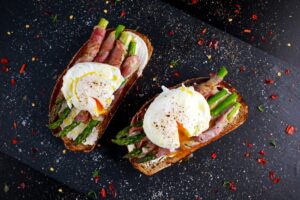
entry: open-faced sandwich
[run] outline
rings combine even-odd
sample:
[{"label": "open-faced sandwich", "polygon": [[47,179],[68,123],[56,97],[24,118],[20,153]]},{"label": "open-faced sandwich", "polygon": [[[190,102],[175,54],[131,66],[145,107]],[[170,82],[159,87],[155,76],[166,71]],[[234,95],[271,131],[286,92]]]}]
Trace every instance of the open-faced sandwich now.
[{"label": "open-faced sandwich", "polygon": [[144,104],[132,119],[131,125],[120,131],[112,141],[116,144],[127,146],[129,152],[124,157],[129,159],[134,167],[146,175],[151,175],[173,164],[182,160],[196,150],[223,136],[238,127],[246,121],[248,113],[248,107],[238,92],[231,86],[222,80],[228,72],[226,68],[222,67],[218,73],[209,78],[197,78],[186,81],[169,89],[163,86],[163,91],[154,98]]},{"label": "open-faced sandwich", "polygon": [[106,29],[108,21],[102,18],[98,25],[94,27],[93,31],[89,39],[78,51],[58,79],[53,91],[49,107],[50,111],[50,118],[48,127],[51,129],[54,135],[61,138],[68,149],[75,151],[89,152],[94,148],[98,140],[104,132],[119,105],[122,98],[126,95],[133,84],[142,73],[153,52],[153,48],[146,36],[135,31],[127,29],[122,25],[118,25],[116,29]]}]

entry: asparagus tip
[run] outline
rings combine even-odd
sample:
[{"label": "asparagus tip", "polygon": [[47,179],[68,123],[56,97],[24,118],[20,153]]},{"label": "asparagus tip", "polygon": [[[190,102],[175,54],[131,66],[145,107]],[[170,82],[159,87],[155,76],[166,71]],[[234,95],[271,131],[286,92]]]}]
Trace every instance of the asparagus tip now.
[{"label": "asparagus tip", "polygon": [[218,77],[223,79],[228,73],[228,71],[225,66],[222,66],[217,74]]},{"label": "asparagus tip", "polygon": [[132,38],[132,36],[126,32],[122,32],[120,38],[120,40],[125,46],[127,48]]},{"label": "asparagus tip", "polygon": [[136,49],[137,51],[136,46],[136,42],[133,40],[132,40],[129,45],[129,49],[128,53],[131,57],[132,56],[136,55]]},{"label": "asparagus tip", "polygon": [[118,39],[121,33],[124,31],[125,27],[124,25],[118,25],[115,30],[115,38]]},{"label": "asparagus tip", "polygon": [[239,109],[240,109],[241,105],[239,102],[235,102],[233,105],[233,107],[232,111],[228,114],[227,119],[229,120],[234,116],[235,116]]},{"label": "asparagus tip", "polygon": [[101,18],[99,23],[98,26],[105,29],[109,23],[109,21],[104,18]]}]

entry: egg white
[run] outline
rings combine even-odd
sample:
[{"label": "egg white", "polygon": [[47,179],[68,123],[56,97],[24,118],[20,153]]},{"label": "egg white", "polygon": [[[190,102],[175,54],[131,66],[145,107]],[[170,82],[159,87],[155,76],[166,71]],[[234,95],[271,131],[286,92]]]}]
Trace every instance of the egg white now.
[{"label": "egg white", "polygon": [[63,85],[61,90],[70,108],[73,106],[79,110],[85,110],[89,111],[92,116],[97,117],[102,114],[97,108],[96,99],[100,102],[105,110],[109,107],[111,103],[114,98],[114,93],[120,86],[124,80],[119,68],[106,64],[91,62],[86,62],[82,63],[79,63],[75,65],[67,71],[63,78]]},{"label": "egg white", "polygon": [[183,86],[172,90],[163,87],[163,92],[157,96],[148,108],[145,114],[143,122],[143,128],[149,140],[153,143],[162,148],[175,149],[180,147],[180,142],[178,128],[178,123],[182,124],[182,125],[187,132],[184,134],[188,137],[196,136],[200,134],[204,131],[209,128],[209,123],[211,118],[209,105],[203,96],[199,93],[195,91],[193,87],[187,87]]}]

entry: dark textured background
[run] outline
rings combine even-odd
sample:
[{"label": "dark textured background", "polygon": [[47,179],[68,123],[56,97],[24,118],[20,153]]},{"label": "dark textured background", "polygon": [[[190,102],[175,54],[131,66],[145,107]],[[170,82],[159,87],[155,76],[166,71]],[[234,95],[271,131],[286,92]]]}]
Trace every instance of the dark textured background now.
[{"label": "dark textured background", "polygon": [[[73,190],[87,194],[89,190],[99,191],[103,187],[108,190],[109,183],[113,182],[120,199],[195,199],[197,195],[204,199],[299,199],[300,174],[299,145],[300,138],[298,132],[289,137],[284,131],[288,124],[299,126],[299,48],[299,30],[296,25],[299,20],[299,1],[281,2],[256,1],[249,3],[233,1],[215,1],[211,3],[201,1],[193,5],[186,1],[123,1],[115,5],[109,1],[70,1],[1,1],[1,14],[0,57],[9,57],[9,72],[0,72],[1,87],[0,106],[1,145],[0,180],[1,187],[8,186],[10,191],[0,191],[0,199],[34,198],[38,195],[41,199],[82,199],[87,198]],[[49,97],[57,75],[61,72],[76,51],[89,36],[93,25],[97,23],[100,16],[106,17],[112,26],[122,23],[149,36],[155,48],[154,54],[143,76],[124,101],[101,142],[102,146],[90,154],[63,153],[63,145],[58,139],[54,138],[46,128]],[[242,93],[249,105],[250,111],[249,120],[239,129],[195,153],[194,157],[188,162],[173,166],[150,178],[140,174],[131,167],[127,161],[120,159],[126,150],[116,147],[109,142],[114,133],[129,122],[128,116],[132,116],[144,102],[158,92],[161,84],[170,86],[192,77],[205,76],[222,65],[228,66],[230,73],[227,79]],[[233,192],[222,186],[226,180],[234,180],[238,191]],[[267,175],[271,169],[282,179],[274,185]],[[262,148],[265,152],[266,165],[262,166],[256,161]],[[100,182],[96,184],[92,179],[92,172],[96,169],[100,169]],[[219,41],[219,47],[215,50],[206,44],[213,39]],[[25,166],[21,162],[59,181],[59,183]],[[27,63],[25,74],[19,74],[20,65]],[[207,22],[241,39],[240,40],[207,24]],[[170,61],[179,59],[177,67],[170,68]],[[266,78],[275,80],[275,85],[265,85]],[[278,94],[279,98],[275,100],[268,98],[273,93]],[[258,112],[257,105],[263,105],[265,112]],[[276,140],[276,148],[269,144],[271,140]],[[217,157],[214,161],[210,155],[217,152]],[[244,156],[245,151],[252,153],[249,158]],[[199,39],[203,39],[204,45],[196,44]],[[16,84],[11,86],[10,79],[16,79]],[[291,70],[289,76],[284,73],[285,69]],[[243,29],[251,29],[251,33],[244,33]],[[247,147],[246,143],[254,144],[252,148]],[[119,17],[123,9],[126,16]],[[201,34],[204,28],[208,30],[206,34]],[[19,162],[3,154],[15,157]],[[253,14],[257,15],[257,20],[252,19]],[[38,57],[37,61],[32,61],[33,56]],[[18,127],[12,128],[14,120]],[[17,144],[11,144],[15,137]],[[63,193],[58,192],[59,187],[63,189]],[[73,20],[68,19],[70,15],[74,16]],[[55,172],[49,171],[52,166]],[[58,20],[53,20],[56,15]]]}]

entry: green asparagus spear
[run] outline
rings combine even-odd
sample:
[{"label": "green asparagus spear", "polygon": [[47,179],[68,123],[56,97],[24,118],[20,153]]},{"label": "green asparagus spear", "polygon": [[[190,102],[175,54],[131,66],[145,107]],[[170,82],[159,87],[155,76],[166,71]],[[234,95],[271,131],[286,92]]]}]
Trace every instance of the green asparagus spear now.
[{"label": "green asparagus spear", "polygon": [[130,152],[123,156],[123,158],[131,158],[139,156],[142,152],[142,149],[140,148],[136,148],[134,149]]},{"label": "green asparagus spear", "polygon": [[87,126],[82,132],[75,140],[76,141],[74,141],[76,145],[83,143],[86,139],[91,133],[93,128],[98,125],[99,121],[95,120],[91,120]]},{"label": "green asparagus spear", "polygon": [[223,89],[217,93],[213,96],[208,99],[207,101],[209,105],[210,106],[214,104],[214,103],[222,98],[226,95],[228,94],[227,90]]},{"label": "green asparagus spear", "polygon": [[132,36],[126,32],[122,32],[119,40],[123,43],[126,49],[127,49],[130,42],[132,38]]},{"label": "green asparagus spear", "polygon": [[112,142],[116,144],[121,146],[133,144],[136,142],[140,141],[141,139],[145,137],[145,134],[143,133],[139,133],[139,134],[132,136],[125,137],[116,139],[112,139]]},{"label": "green asparagus spear", "polygon": [[62,111],[61,115],[60,115],[58,120],[49,124],[48,127],[48,128],[52,129],[56,129],[57,128],[62,124],[64,119],[66,119],[69,114],[71,111],[72,110],[68,107],[67,107]]},{"label": "green asparagus spear", "polygon": [[214,116],[214,117],[219,115],[219,114],[225,110],[230,106],[235,103],[238,97],[239,96],[235,93],[233,93],[227,97],[221,102],[213,109],[211,111],[212,116]]},{"label": "green asparagus spear", "polygon": [[222,66],[217,74],[217,78],[218,77],[223,79],[228,73],[228,72],[225,66]]},{"label": "green asparagus spear", "polygon": [[71,131],[75,128],[80,124],[80,122],[74,121],[69,125],[67,126],[62,130],[58,133],[59,138],[60,137],[64,137],[68,134],[67,133]]},{"label": "green asparagus spear", "polygon": [[116,138],[117,139],[125,137],[127,137],[129,132],[130,128],[135,127],[137,127],[142,126],[143,122],[142,121],[138,121],[140,122],[137,122],[134,124],[127,127],[126,127],[117,133]]},{"label": "green asparagus spear", "polygon": [[227,115],[227,119],[230,120],[234,115],[235,117],[235,115],[239,110],[241,106],[242,105],[238,102],[237,102],[233,104],[233,108],[231,112]]},{"label": "green asparagus spear", "polygon": [[133,40],[132,40],[129,45],[129,49],[128,52],[129,56],[133,56],[136,55],[137,52],[135,51],[137,50],[136,47],[136,42]]},{"label": "green asparagus spear", "polygon": [[118,39],[121,33],[124,31],[125,27],[124,25],[118,25],[115,30],[115,38]]},{"label": "green asparagus spear", "polygon": [[101,28],[106,29],[106,28],[109,23],[105,18],[101,18],[99,24],[97,25]]},{"label": "green asparagus spear", "polygon": [[155,154],[151,153],[148,154],[141,158],[139,158],[135,161],[138,163],[141,163],[156,159],[156,158]]}]

